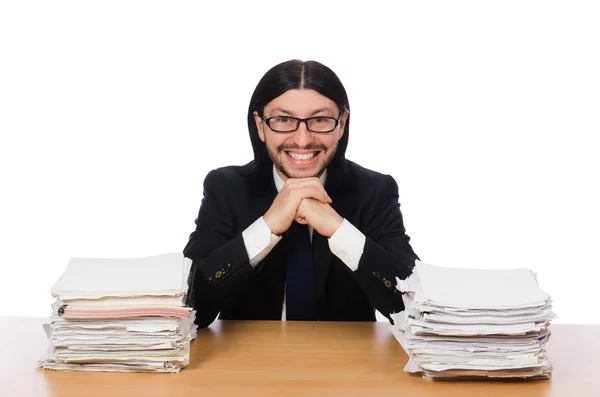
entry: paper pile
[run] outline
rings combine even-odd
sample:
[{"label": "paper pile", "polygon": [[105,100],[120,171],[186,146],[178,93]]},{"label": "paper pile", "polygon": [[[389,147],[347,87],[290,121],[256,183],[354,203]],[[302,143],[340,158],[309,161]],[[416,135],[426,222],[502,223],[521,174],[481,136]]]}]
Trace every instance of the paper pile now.
[{"label": "paper pile", "polygon": [[195,311],[185,305],[191,260],[178,253],[141,258],[116,259],[72,258],[63,274],[51,290],[55,299],[50,324],[45,325],[49,340],[49,348],[45,358],[37,363],[39,367],[55,370],[131,372],[178,372],[189,363],[189,354],[190,341],[196,337]]},{"label": "paper pile", "polygon": [[422,372],[425,379],[466,378],[550,378],[552,368],[548,361],[545,346],[550,337],[549,322],[556,317],[551,308],[551,297],[540,289],[534,274],[528,269],[498,270],[464,269],[433,266],[417,261],[413,273],[405,280],[397,280],[397,289],[403,293],[405,311],[392,315],[393,322],[392,331],[411,359],[404,370],[411,372]]}]

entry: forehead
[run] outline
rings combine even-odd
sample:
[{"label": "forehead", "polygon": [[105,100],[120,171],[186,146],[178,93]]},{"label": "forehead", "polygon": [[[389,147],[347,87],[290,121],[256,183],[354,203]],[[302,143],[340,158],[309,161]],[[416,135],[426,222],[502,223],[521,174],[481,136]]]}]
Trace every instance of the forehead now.
[{"label": "forehead", "polygon": [[333,101],[314,90],[310,89],[293,89],[287,91],[283,94],[269,102],[265,107],[264,113],[268,113],[275,110],[282,110],[287,111],[296,116],[301,117],[305,117],[312,114],[316,110],[320,109],[327,113],[332,113],[332,115],[336,115],[338,111],[338,107]]}]

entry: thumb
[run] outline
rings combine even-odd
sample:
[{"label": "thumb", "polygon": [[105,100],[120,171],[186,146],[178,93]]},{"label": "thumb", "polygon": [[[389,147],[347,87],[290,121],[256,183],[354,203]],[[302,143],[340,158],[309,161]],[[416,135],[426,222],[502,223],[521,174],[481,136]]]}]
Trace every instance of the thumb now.
[{"label": "thumb", "polygon": [[295,220],[297,223],[305,225],[306,224],[308,224],[308,220],[307,222],[306,218],[300,217],[296,217]]}]

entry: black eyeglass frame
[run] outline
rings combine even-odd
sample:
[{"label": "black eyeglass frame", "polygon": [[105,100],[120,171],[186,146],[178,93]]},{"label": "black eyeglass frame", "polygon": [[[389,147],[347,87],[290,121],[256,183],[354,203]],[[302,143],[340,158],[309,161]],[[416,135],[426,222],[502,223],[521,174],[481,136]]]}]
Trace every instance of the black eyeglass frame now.
[{"label": "black eyeglass frame", "polygon": [[[261,118],[267,125],[272,131],[280,133],[288,133],[297,131],[301,123],[304,122],[308,131],[315,133],[319,133],[324,134],[332,132],[338,127],[341,117],[343,114],[342,112],[337,118],[328,116],[318,116],[306,118],[300,118],[289,116],[273,116],[267,119],[262,113],[260,116]],[[295,120],[297,121],[297,125],[295,129],[283,131],[279,130],[273,129],[270,124],[270,120],[274,118],[279,118],[283,117]],[[327,131],[316,131],[309,128],[308,121],[314,119],[331,119],[335,121],[333,128]]]}]

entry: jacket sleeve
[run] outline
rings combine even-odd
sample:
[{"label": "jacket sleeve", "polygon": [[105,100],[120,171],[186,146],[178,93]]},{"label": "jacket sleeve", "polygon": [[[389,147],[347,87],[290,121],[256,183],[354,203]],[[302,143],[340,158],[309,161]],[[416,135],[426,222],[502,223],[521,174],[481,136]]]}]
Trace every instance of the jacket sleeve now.
[{"label": "jacket sleeve", "polygon": [[410,238],[406,235],[399,203],[398,187],[394,179],[388,175],[382,181],[377,188],[368,207],[364,209],[364,214],[361,220],[361,228],[366,237],[364,249],[357,269],[353,274],[356,280],[363,290],[373,306],[390,320],[390,314],[405,310],[401,294],[396,288],[396,278],[405,279],[410,275],[418,257],[413,250],[409,243]]},{"label": "jacket sleeve", "polygon": [[221,310],[252,277],[255,270],[251,267],[241,232],[237,231],[234,217],[227,202],[228,198],[223,189],[226,185],[224,179],[219,170],[213,170],[206,177],[204,183],[204,195],[195,224],[196,228],[183,251],[183,255],[193,260],[189,278],[188,304],[196,309],[196,322],[199,327],[206,327],[212,323]]}]

